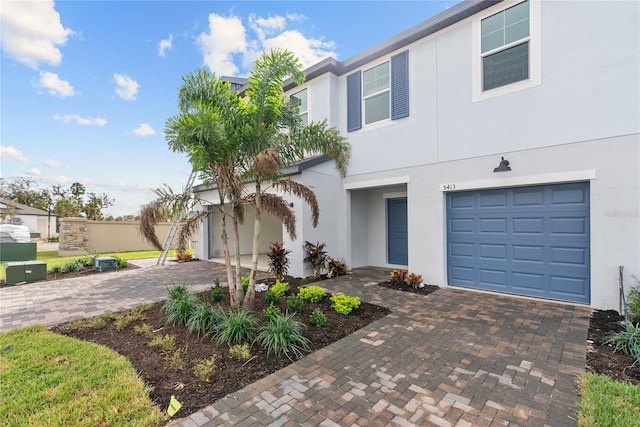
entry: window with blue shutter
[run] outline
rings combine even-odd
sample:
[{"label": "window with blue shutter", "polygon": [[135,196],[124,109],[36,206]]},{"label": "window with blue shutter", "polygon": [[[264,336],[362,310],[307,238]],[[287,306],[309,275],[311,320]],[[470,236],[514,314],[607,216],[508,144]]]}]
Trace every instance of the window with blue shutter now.
[{"label": "window with blue shutter", "polygon": [[351,132],[362,128],[363,114],[365,125],[388,119],[395,120],[409,116],[409,90],[408,51],[404,51],[392,57],[388,61],[366,70],[362,73],[359,71],[347,76],[347,131]]},{"label": "window with blue shutter", "polygon": [[393,120],[403,118],[409,116],[409,90],[408,55],[408,51],[404,51],[392,57],[391,58],[391,119]]},{"label": "window with blue shutter", "polygon": [[348,76],[347,77],[347,131],[349,132],[357,130],[362,127],[361,112],[361,73],[359,71]]}]

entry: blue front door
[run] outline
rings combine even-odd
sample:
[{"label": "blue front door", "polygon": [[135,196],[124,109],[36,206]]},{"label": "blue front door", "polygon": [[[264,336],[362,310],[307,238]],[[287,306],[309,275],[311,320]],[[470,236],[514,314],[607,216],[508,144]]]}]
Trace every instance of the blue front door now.
[{"label": "blue front door", "polygon": [[388,222],[387,226],[388,256],[388,264],[408,265],[408,233],[407,210],[407,198],[395,198],[393,199],[387,199],[387,218]]},{"label": "blue front door", "polygon": [[447,194],[447,244],[448,280],[449,284],[517,294],[584,303],[590,303],[590,286],[589,183],[571,183],[551,185],[451,193]]}]

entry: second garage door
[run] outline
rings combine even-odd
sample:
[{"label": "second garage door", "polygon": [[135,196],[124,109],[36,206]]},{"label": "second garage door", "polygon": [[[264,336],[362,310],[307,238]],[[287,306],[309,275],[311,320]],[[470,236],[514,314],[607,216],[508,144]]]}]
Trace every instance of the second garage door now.
[{"label": "second garage door", "polygon": [[449,284],[502,292],[583,303],[590,303],[589,228],[589,183],[565,184],[447,193],[447,244],[448,278]]}]

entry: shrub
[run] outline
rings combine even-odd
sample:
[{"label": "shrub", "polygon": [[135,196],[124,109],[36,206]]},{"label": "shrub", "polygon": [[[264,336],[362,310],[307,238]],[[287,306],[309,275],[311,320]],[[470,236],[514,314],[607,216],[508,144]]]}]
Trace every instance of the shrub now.
[{"label": "shrub", "polygon": [[317,303],[321,301],[326,295],[326,293],[323,289],[318,286],[313,285],[308,287],[299,289],[298,295],[301,299],[305,301],[309,301],[313,303]]},{"label": "shrub", "polygon": [[628,292],[627,296],[627,300],[628,316],[630,321],[635,324],[640,323],[640,278],[633,276],[636,284],[631,287]]},{"label": "shrub", "polygon": [[391,282],[392,284],[397,286],[402,284],[406,282],[407,278],[407,272],[403,270],[393,270],[391,273]]},{"label": "shrub", "polygon": [[146,309],[143,307],[136,307],[123,312],[116,315],[114,322],[117,331],[122,331],[131,323],[138,320],[143,320],[147,318],[142,312]]},{"label": "shrub", "polygon": [[277,242],[270,245],[267,252],[269,271],[273,271],[275,280],[282,280],[288,272],[290,260],[289,261],[288,255],[292,252],[284,248],[284,243]]},{"label": "shrub", "polygon": [[222,301],[224,294],[223,290],[220,284],[220,282],[218,278],[216,278],[214,282],[215,286],[211,286],[211,297],[213,302],[216,303]]},{"label": "shrub", "polygon": [[50,270],[50,272],[55,274],[58,273],[62,272],[62,266],[60,265],[53,265]]},{"label": "shrub", "polygon": [[422,276],[419,274],[411,273],[407,275],[407,283],[413,287],[415,289],[417,289],[422,282]]},{"label": "shrub", "polygon": [[327,253],[325,249],[326,245],[325,243],[319,243],[314,244],[308,241],[305,241],[304,246],[305,251],[307,255],[304,259],[304,262],[308,262],[313,270],[313,277],[318,277],[322,269],[326,269],[329,259]]},{"label": "shrub", "polygon": [[357,309],[360,305],[360,299],[357,297],[352,297],[345,295],[333,295],[330,300],[333,302],[332,307],[337,313],[346,315],[351,313],[355,309]]},{"label": "shrub", "polygon": [[288,297],[287,302],[287,309],[295,313],[301,313],[302,311],[302,305],[303,307],[302,299],[296,295],[292,295]]},{"label": "shrub", "polygon": [[265,299],[266,303],[271,304],[276,304],[279,299],[278,295],[272,289],[268,289],[265,293]]},{"label": "shrub", "polygon": [[323,311],[319,309],[314,309],[310,316],[310,322],[313,326],[320,327],[325,326],[327,323],[327,318]]},{"label": "shrub", "polygon": [[289,289],[289,283],[287,282],[282,282],[278,280],[276,280],[275,284],[271,286],[269,290],[276,294],[278,298],[279,298],[285,295],[285,294]]},{"label": "shrub", "polygon": [[222,320],[216,327],[217,343],[226,344],[230,346],[241,343],[251,341],[255,336],[259,321],[251,311],[242,309],[237,311],[230,310],[227,312],[222,312]]},{"label": "shrub", "polygon": [[250,278],[248,277],[243,277],[241,278],[242,284],[242,286],[244,294],[246,294],[250,283]]},{"label": "shrub", "polygon": [[84,266],[82,267],[87,267],[94,266],[95,264],[95,262],[94,257],[90,256],[85,256],[87,257],[82,257],[77,259],[78,264]]},{"label": "shrub", "polygon": [[302,330],[305,328],[303,323],[294,319],[293,315],[288,313],[274,317],[260,328],[256,340],[261,346],[267,350],[267,355],[275,354],[277,356],[284,355],[291,360],[301,357],[304,353],[310,351],[311,345],[310,340],[302,335]]},{"label": "shrub", "polygon": [[211,378],[215,373],[217,367],[216,362],[218,355],[214,355],[207,359],[199,359],[196,364],[194,368],[194,373],[197,377],[206,382],[209,383]]},{"label": "shrub", "polygon": [[84,267],[80,261],[78,260],[80,259],[73,259],[75,260],[70,260],[61,265],[61,272],[75,272],[80,270]]},{"label": "shrub", "polygon": [[168,289],[168,298],[165,302],[163,308],[166,314],[168,323],[177,324],[186,325],[189,317],[199,302],[198,298],[188,290],[186,286],[181,284],[182,285],[176,285],[172,288]]},{"label": "shrub", "polygon": [[152,337],[153,333],[151,327],[148,323],[144,323],[142,324],[134,327],[134,332],[135,330],[136,334],[148,337]]},{"label": "shrub", "polygon": [[184,262],[191,261],[193,260],[193,256],[191,253],[187,252],[178,252],[176,255],[176,260],[180,262]]},{"label": "shrub", "polygon": [[635,357],[631,341],[633,341],[633,345],[635,346],[636,350],[640,352],[640,327],[636,326],[631,323],[626,326],[626,330],[610,334],[602,343],[613,345],[615,351],[621,351],[628,356]]},{"label": "shrub", "polygon": [[187,350],[186,348],[180,348],[170,353],[165,353],[165,360],[169,365],[171,367],[177,370],[182,370],[184,367],[184,361],[183,356]]},{"label": "shrub", "polygon": [[106,322],[103,316],[98,316],[88,321],[88,326],[93,329],[99,329],[103,328],[106,324]]},{"label": "shrub", "polygon": [[54,236],[49,236],[47,239],[48,242],[59,242],[59,236],[57,235],[52,235]]},{"label": "shrub", "polygon": [[149,347],[159,347],[166,353],[170,353],[175,351],[175,335],[167,334],[163,336],[155,336],[148,344]]},{"label": "shrub", "polygon": [[241,344],[237,344],[229,348],[229,352],[231,356],[237,359],[242,360],[248,360],[251,356],[251,350],[249,344],[245,343]]},{"label": "shrub", "polygon": [[127,260],[116,257],[117,268],[124,268],[128,267],[129,263]]},{"label": "shrub", "polygon": [[216,308],[204,302],[199,302],[194,307],[186,323],[187,332],[191,333],[196,332],[200,336],[205,336],[214,331],[216,326],[222,320],[222,311],[220,308]]},{"label": "shrub", "polygon": [[346,265],[342,261],[334,259],[335,258],[330,258],[327,263],[326,267],[327,271],[327,276],[330,278],[345,275],[347,271]]},{"label": "shrub", "polygon": [[263,317],[266,321],[270,320],[274,317],[282,314],[280,308],[271,303],[268,307],[263,310]]}]

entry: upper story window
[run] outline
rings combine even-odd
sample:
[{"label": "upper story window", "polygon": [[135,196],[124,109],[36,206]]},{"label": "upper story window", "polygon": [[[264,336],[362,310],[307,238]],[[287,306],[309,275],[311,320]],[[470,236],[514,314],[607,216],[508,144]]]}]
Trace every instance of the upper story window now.
[{"label": "upper story window", "polygon": [[292,100],[297,103],[302,121],[303,125],[307,126],[308,122],[308,112],[307,93],[307,89],[304,89],[290,96]]},{"label": "upper story window", "polygon": [[372,124],[387,119],[395,120],[409,116],[409,74],[408,51],[403,51],[391,57],[390,60],[361,72],[357,71],[347,76],[347,131],[351,132],[362,128],[362,117],[364,109],[364,125]]},{"label": "upper story window", "polygon": [[390,114],[390,83],[389,62],[386,62],[363,72],[363,95],[365,124],[369,124],[389,118]]},{"label": "upper story window", "polygon": [[535,86],[541,84],[540,17],[541,1],[531,0],[508,0],[481,13],[473,23],[474,27],[473,92],[473,102]]},{"label": "upper story window", "polygon": [[481,20],[481,43],[483,78],[483,91],[489,90],[527,79],[529,78],[529,39],[530,35],[529,22],[529,2],[528,0]]}]

